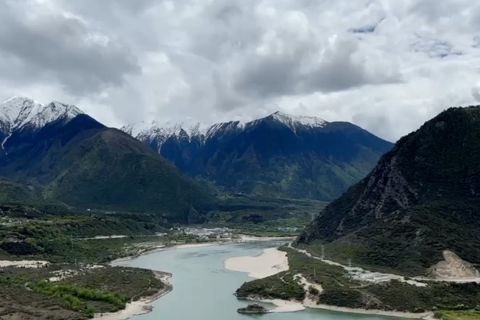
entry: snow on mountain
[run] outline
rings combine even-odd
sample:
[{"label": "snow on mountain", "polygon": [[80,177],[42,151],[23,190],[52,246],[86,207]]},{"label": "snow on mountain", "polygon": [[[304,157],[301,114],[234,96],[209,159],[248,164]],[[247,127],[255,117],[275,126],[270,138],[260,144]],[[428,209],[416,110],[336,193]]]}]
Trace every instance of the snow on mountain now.
[{"label": "snow on mountain", "polygon": [[189,122],[175,123],[168,122],[162,123],[155,121],[147,122],[143,121],[138,123],[127,125],[121,128],[121,130],[141,140],[151,139],[158,139],[161,143],[170,137],[183,137],[188,138],[204,136],[209,128],[203,128],[200,123]]},{"label": "snow on mountain", "polygon": [[42,110],[33,116],[31,120],[28,124],[37,128],[42,127],[49,123],[59,119],[72,119],[77,116],[84,113],[80,109],[73,105],[70,105],[55,101],[43,106]]},{"label": "snow on mountain", "polygon": [[321,128],[326,126],[328,122],[318,117],[306,116],[301,116],[289,115],[278,111],[266,117],[247,122],[233,121],[214,124],[206,130],[205,139],[207,139],[221,133],[225,134],[230,131],[239,130],[244,130],[245,128],[249,128],[258,124],[264,121],[274,121],[283,124],[295,133],[296,133],[299,128]]},{"label": "snow on mountain", "polygon": [[208,128],[205,135],[205,139],[208,139],[217,135],[221,134],[225,134],[229,132],[232,132],[236,130],[243,130],[247,124],[239,121],[231,121],[229,122],[217,123]]},{"label": "snow on mountain", "polygon": [[27,127],[40,128],[53,121],[60,119],[71,119],[78,115],[83,113],[81,110],[74,106],[65,104],[58,102],[52,102],[46,105],[43,105],[31,99],[23,97],[14,97],[0,103],[0,128],[6,135],[20,128]]},{"label": "snow on mountain", "polygon": [[42,105],[35,101],[27,98],[21,97],[14,97],[7,100],[0,104],[0,125],[3,132],[8,133],[12,131],[16,128],[20,127],[29,122],[30,122],[33,117],[41,111]]},{"label": "snow on mountain", "polygon": [[31,99],[24,97],[14,97],[0,103],[0,130],[4,137],[1,143],[1,149],[5,151],[4,147],[6,142],[11,136],[13,132],[27,127],[35,129],[41,128],[51,122],[61,119],[68,120],[73,118],[78,115],[83,113],[81,110],[74,106],[65,104],[58,102],[52,102],[47,105],[43,105]]},{"label": "snow on mountain", "polygon": [[203,142],[216,136],[225,134],[254,126],[263,121],[274,121],[284,125],[295,133],[300,127],[309,128],[323,128],[329,123],[319,117],[303,116],[299,116],[289,115],[278,111],[266,117],[247,122],[235,121],[217,123],[207,127],[201,125],[200,123],[188,121],[180,123],[170,123],[172,122],[161,123],[156,121],[146,122],[141,122],[134,124],[126,125],[120,129],[141,141],[155,141],[159,149],[163,143],[168,139],[172,137],[177,138],[184,138],[191,141],[194,138],[198,139]]},{"label": "snow on mountain", "polygon": [[328,122],[318,117],[308,116],[299,116],[289,115],[278,111],[268,116],[284,124],[290,128],[295,132],[299,126],[303,126],[313,128],[319,128],[323,127],[328,124]]}]

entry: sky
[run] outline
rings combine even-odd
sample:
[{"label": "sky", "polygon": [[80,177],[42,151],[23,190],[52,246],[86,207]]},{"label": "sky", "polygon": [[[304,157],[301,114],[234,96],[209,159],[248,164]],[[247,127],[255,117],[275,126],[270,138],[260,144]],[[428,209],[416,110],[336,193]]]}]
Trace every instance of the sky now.
[{"label": "sky", "polygon": [[106,125],[117,127],[141,121],[200,123],[206,125],[229,120],[249,120],[267,115],[278,110],[289,114],[317,116],[329,121],[350,121],[392,142],[417,128],[424,122],[450,106],[480,104],[480,2],[468,0],[335,1],[319,0],[100,0],[2,0],[0,7],[0,101],[15,96],[26,96],[43,103],[55,100],[76,105]]}]

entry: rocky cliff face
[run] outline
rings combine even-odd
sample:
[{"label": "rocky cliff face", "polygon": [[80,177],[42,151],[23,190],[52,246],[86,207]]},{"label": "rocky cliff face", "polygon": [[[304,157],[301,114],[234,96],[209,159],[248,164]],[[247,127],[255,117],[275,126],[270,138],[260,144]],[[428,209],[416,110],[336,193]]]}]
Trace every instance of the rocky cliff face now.
[{"label": "rocky cliff face", "polygon": [[415,266],[399,267],[405,270],[425,270],[442,259],[442,252],[447,249],[451,249],[468,261],[480,262],[480,240],[476,237],[474,229],[480,226],[480,107],[469,107],[467,108],[451,108],[426,123],[418,130],[401,139],[390,152],[383,156],[379,163],[366,178],[352,187],[342,196],[331,203],[299,237],[298,242],[307,244],[322,241],[327,243],[348,244],[357,247],[357,258],[365,263],[369,261],[384,266],[393,267],[401,255],[414,255]]},{"label": "rocky cliff face", "polygon": [[332,239],[346,234],[358,228],[374,221],[396,213],[400,210],[416,204],[418,201],[418,193],[408,182],[402,172],[397,162],[397,158],[393,151],[381,159],[376,168],[363,180],[358,184],[354,186],[344,195],[339,200],[328,206],[322,214],[322,219],[319,224],[310,226],[307,232],[302,235],[304,237],[319,237],[327,239]]}]

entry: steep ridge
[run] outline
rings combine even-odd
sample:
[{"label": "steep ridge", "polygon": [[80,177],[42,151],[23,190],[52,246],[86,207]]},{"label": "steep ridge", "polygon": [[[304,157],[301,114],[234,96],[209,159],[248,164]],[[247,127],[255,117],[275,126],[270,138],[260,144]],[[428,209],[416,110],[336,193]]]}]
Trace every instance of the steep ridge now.
[{"label": "steep ridge", "polygon": [[322,200],[331,200],[338,196],[352,184],[364,177],[373,167],[381,155],[391,148],[391,144],[350,123],[344,122],[328,122],[316,117],[293,116],[277,112],[266,117],[245,123],[234,121],[216,124],[208,128],[202,128],[199,124],[176,125],[169,128],[162,127],[155,123],[149,125],[127,126],[122,129],[146,144],[170,161],[184,173],[210,182],[227,191],[278,197],[311,198]]},{"label": "steep ridge", "polygon": [[337,258],[360,264],[403,271],[410,274],[427,273],[433,265],[443,260],[443,251],[448,250],[474,265],[480,263],[480,239],[478,235],[480,224],[480,107],[450,108],[428,122],[418,130],[400,139],[392,150],[382,157],[378,164],[369,175],[324,209],[320,214],[306,229],[296,242],[300,245],[324,244],[326,252]]}]

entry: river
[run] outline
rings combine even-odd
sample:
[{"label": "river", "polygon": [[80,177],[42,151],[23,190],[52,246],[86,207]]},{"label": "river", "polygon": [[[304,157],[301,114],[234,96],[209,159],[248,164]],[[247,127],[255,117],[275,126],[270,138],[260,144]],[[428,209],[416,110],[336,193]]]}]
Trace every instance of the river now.
[{"label": "river", "polygon": [[[226,270],[223,263],[227,258],[239,256],[258,255],[262,253],[264,249],[278,246],[281,243],[267,242],[228,244],[181,248],[172,248],[149,253],[128,261],[123,261],[121,265],[169,272],[173,274],[172,282],[173,291],[154,302],[152,312],[144,315],[134,316],[131,320],[249,320],[253,316],[240,315],[236,311],[239,307],[247,306],[246,302],[237,300],[233,293],[243,282],[251,280],[245,273]],[[303,311],[288,313],[272,313],[256,316],[263,320],[380,320],[393,319],[388,317],[372,315],[361,315],[321,310],[308,309]]]}]

